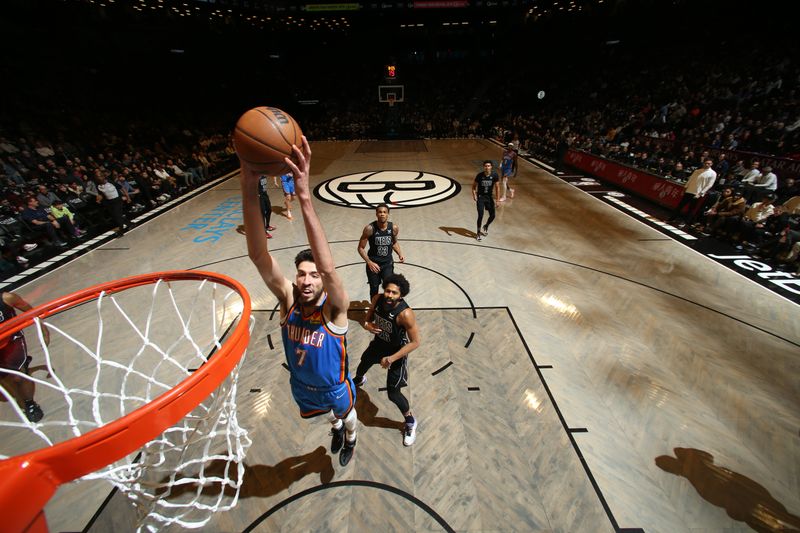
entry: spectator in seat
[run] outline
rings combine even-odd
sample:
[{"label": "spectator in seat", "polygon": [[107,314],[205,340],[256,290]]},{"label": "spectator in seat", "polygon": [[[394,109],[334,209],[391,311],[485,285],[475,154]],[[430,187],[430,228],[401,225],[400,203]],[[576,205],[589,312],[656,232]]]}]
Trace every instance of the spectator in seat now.
[{"label": "spectator in seat", "polygon": [[786,213],[788,217],[786,224],[778,233],[765,240],[756,254],[765,259],[776,261],[782,259],[786,261],[788,256],[794,252],[794,248],[800,244],[800,217]]},{"label": "spectator in seat", "polygon": [[137,202],[137,200],[140,194],[140,189],[133,187],[126,179],[127,168],[121,173],[115,173],[115,184],[119,190],[124,192],[128,199],[127,203],[128,203],[131,210],[136,212],[140,211],[145,207]]},{"label": "spectator in seat", "polygon": [[737,160],[737,162],[730,168],[729,173],[730,184],[734,187],[738,187],[744,177],[748,171],[744,164],[744,160]]},{"label": "spectator in seat", "polygon": [[68,218],[73,228],[72,236],[76,238],[82,237],[86,232],[78,227],[74,219],[74,215],[66,204],[62,200],[57,200],[50,206],[50,213],[57,221],[63,217]]},{"label": "spectator in seat", "polygon": [[48,208],[56,201],[61,199],[53,192],[49,190],[47,186],[43,185],[40,185],[36,188],[38,189],[38,193],[36,197],[38,201],[40,206],[44,208]]},{"label": "spectator in seat", "polygon": [[147,207],[154,207],[157,203],[155,199],[158,195],[154,193],[153,183],[153,179],[144,171],[137,168],[132,171],[126,170],[122,173],[131,178],[137,185],[141,196]]},{"label": "spectator in seat", "polygon": [[672,170],[668,173],[666,177],[681,182],[685,181],[687,175],[683,167],[683,163],[681,161],[677,161],[674,166]]},{"label": "spectator in seat", "polygon": [[776,235],[779,235],[784,228],[788,225],[789,215],[781,205],[775,205],[773,214],[752,226],[748,227],[747,231],[742,233],[742,242],[736,249],[747,249],[752,250],[762,247],[767,240]]},{"label": "spectator in seat", "polygon": [[27,202],[27,207],[22,211],[21,216],[22,220],[28,224],[34,231],[44,233],[51,244],[60,247],[66,247],[67,243],[62,239],[68,239],[75,234],[74,228],[68,217],[64,216],[58,219],[54,217],[44,209],[40,207],[37,199],[31,196]]},{"label": "spectator in seat", "polygon": [[760,167],[760,162],[754,159],[751,163],[749,168],[742,176],[741,182],[746,183],[752,182],[753,180],[761,174]]},{"label": "spectator in seat", "polygon": [[730,164],[725,153],[721,153],[718,155],[718,159],[714,167],[717,173],[721,183],[726,183],[728,178],[728,173],[730,169]]},{"label": "spectator in seat", "polygon": [[94,181],[86,174],[82,175],[83,182],[83,186],[82,184],[83,191],[81,195],[82,199],[86,202],[94,200],[98,194],[98,190]]},{"label": "spectator in seat", "polygon": [[210,176],[210,172],[209,170],[211,165],[209,160],[203,152],[196,152],[196,158],[200,164],[202,169],[202,174],[205,180],[208,180]]},{"label": "spectator in seat", "polygon": [[695,225],[697,230],[704,232],[707,228],[711,227],[718,217],[720,212],[726,212],[732,204],[734,199],[732,187],[728,186],[722,188],[721,193],[715,202],[704,214],[704,220]]},{"label": "spectator in seat", "polygon": [[796,196],[800,196],[800,186],[794,178],[788,177],[778,189],[776,203],[779,204],[783,204],[790,199]]},{"label": "spectator in seat", "polygon": [[744,237],[749,235],[761,224],[774,213],[774,205],[775,195],[769,193],[763,200],[752,205],[741,219],[738,225],[738,228],[734,228],[732,237],[734,241],[741,241]]},{"label": "spectator in seat", "polygon": [[749,201],[758,200],[766,194],[774,193],[777,189],[777,177],[772,171],[771,166],[766,166],[761,173],[752,179],[745,178],[742,182],[746,184],[746,191],[745,195]]},{"label": "spectator in seat", "polygon": [[177,189],[177,184],[175,178],[169,174],[162,164],[156,162],[154,165],[152,170],[156,177],[160,179],[162,183],[162,189],[169,189],[173,192],[168,192],[172,197]]},{"label": "spectator in seat", "polygon": [[721,205],[716,211],[714,218],[708,221],[707,229],[713,236],[720,236],[725,233],[729,227],[736,227],[746,211],[747,207],[746,201],[743,196],[741,189],[733,189],[732,200],[724,205],[724,210]]},{"label": "spectator in seat", "polygon": [[193,180],[193,176],[188,172],[184,170],[180,167],[172,160],[168,158],[166,168],[176,179],[180,180],[180,184],[187,188],[191,188],[194,184]]}]

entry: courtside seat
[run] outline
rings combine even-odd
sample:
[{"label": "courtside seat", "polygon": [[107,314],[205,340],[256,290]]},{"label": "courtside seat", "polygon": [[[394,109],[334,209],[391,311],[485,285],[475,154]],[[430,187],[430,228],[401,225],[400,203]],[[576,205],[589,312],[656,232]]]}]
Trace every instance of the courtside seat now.
[{"label": "courtside seat", "polygon": [[800,195],[789,198],[783,205],[787,213],[797,214],[800,213]]}]

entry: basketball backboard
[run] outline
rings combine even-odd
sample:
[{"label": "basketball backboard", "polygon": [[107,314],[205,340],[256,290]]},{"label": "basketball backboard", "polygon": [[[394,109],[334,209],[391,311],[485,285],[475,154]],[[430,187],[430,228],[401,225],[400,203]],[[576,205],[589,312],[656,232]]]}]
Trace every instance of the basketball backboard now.
[{"label": "basketball backboard", "polygon": [[378,85],[378,92],[379,102],[386,103],[390,103],[390,105],[404,101],[404,85]]}]

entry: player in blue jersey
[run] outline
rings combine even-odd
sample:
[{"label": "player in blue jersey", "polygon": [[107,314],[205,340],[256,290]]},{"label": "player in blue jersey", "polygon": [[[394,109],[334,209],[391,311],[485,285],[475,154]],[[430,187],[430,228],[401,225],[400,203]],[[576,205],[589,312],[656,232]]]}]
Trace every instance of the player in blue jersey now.
[{"label": "player in blue jersey", "polygon": [[263,231],[257,192],[258,174],[242,160],[240,175],[244,216],[249,256],[269,289],[278,298],[286,363],[290,370],[290,386],[302,418],[326,415],[332,424],[331,452],[339,454],[339,462],[344,467],[352,458],[356,442],[357,418],[355,407],[356,390],[349,373],[346,335],[348,324],[347,314],[349,299],[335,266],[328,242],[311,200],[309,177],[311,149],[304,136],[301,148],[293,147],[295,161],[284,159],[292,171],[310,248],[299,253],[295,259],[296,274],[293,282],[286,278],[268,249],[268,241]]},{"label": "player in blue jersey", "polygon": [[509,178],[516,177],[518,157],[517,152],[513,143],[508,143],[504,149],[501,157],[502,195],[499,199],[500,203],[506,200],[507,192],[509,198],[513,198],[515,191],[508,183]]},{"label": "player in blue jersey", "polygon": [[[284,194],[284,201],[286,209],[286,217],[290,220],[294,219],[291,212],[291,203],[294,199],[296,195],[294,176],[290,173],[287,173],[280,176],[281,184]],[[277,185],[277,178],[274,178],[276,187]]]}]

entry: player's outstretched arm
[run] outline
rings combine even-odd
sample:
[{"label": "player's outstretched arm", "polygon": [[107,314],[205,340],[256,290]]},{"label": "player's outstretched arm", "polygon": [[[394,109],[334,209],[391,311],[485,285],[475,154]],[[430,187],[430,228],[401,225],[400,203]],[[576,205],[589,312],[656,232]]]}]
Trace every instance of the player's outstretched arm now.
[{"label": "player's outstretched arm", "polygon": [[312,201],[309,180],[311,151],[307,138],[302,136],[302,149],[293,144],[293,150],[296,163],[287,157],[285,161],[292,171],[294,176],[297,196],[303,215],[306,232],[317,270],[321,277],[324,288],[328,295],[327,303],[330,313],[329,317],[334,324],[344,327],[347,323],[347,312],[349,305],[349,299],[340,276],[336,270],[329,244],[318,216],[315,211]]},{"label": "player's outstretched arm", "polygon": [[245,232],[249,256],[267,286],[279,301],[281,308],[281,316],[283,316],[293,302],[292,284],[283,274],[278,264],[268,251],[268,243],[264,229],[258,190],[261,173],[252,169],[248,164],[240,160],[240,181]]}]

